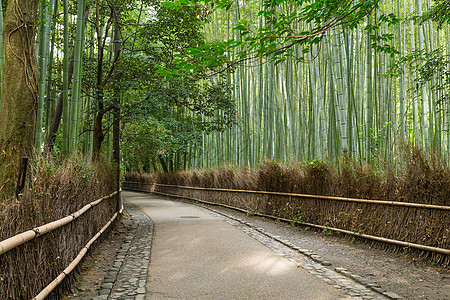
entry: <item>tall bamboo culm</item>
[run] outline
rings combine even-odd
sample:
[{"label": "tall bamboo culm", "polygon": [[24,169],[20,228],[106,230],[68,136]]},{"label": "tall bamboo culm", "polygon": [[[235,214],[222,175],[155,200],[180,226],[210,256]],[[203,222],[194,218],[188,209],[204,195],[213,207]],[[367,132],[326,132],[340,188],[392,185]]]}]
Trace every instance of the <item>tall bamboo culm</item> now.
[{"label": "tall bamboo culm", "polygon": [[74,61],[73,80],[71,97],[70,116],[69,144],[69,153],[72,153],[76,150],[78,138],[78,121],[80,106],[81,97],[80,96],[82,72],[82,54],[84,30],[85,26],[84,22],[85,0],[79,0],[77,7],[77,21],[76,36],[74,49]]}]

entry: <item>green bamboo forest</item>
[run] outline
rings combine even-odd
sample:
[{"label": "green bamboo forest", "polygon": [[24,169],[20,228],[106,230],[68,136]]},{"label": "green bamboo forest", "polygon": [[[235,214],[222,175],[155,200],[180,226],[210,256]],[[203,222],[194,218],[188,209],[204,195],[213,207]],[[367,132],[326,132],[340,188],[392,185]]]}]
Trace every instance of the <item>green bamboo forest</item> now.
[{"label": "green bamboo forest", "polygon": [[266,159],[286,162],[319,159],[331,162],[347,157],[362,162],[396,161],[399,147],[407,145],[439,154],[448,159],[450,146],[448,86],[449,82],[448,58],[450,43],[446,1],[331,1],[155,1],[87,1],[22,1],[2,3],[2,50],[0,59],[2,88],[1,129],[3,183],[11,178],[9,163],[16,161],[18,155],[37,153],[66,158],[77,153],[93,160],[113,158],[115,138],[121,146],[123,169],[129,171],[154,172],[213,167],[225,164],[254,167]]},{"label": "green bamboo forest", "polygon": [[237,1],[215,0],[194,1],[120,0],[38,1],[21,0],[2,3],[0,67],[1,90],[0,143],[2,150],[0,165],[0,181],[5,195],[13,190],[20,156],[48,155],[58,159],[67,159],[77,155],[93,161],[116,161],[124,172],[164,172],[203,168],[214,168],[227,164],[244,167],[257,167],[267,160],[290,162],[320,160],[334,165],[344,158],[363,164],[395,164],[402,160],[402,149],[412,147],[448,160],[450,144],[449,58],[450,44],[448,4],[445,0],[373,1],[293,1]]},{"label": "green bamboo forest", "polygon": [[[326,231],[338,229],[360,238],[360,234],[377,238],[370,245],[427,259],[448,270],[450,183],[450,0],[60,0],[0,0],[0,299],[30,299],[39,293],[71,263],[82,249],[118,220],[122,212],[121,187],[211,203],[316,227]],[[40,231],[31,231],[34,238],[5,250],[12,236],[63,218],[74,223],[42,238],[36,238]],[[65,280],[55,293],[61,295],[68,290],[71,280]],[[378,243],[379,239],[401,241],[395,245]],[[233,193],[223,193],[225,189],[234,189]],[[295,198],[282,193],[296,193]]]},{"label": "green bamboo forest", "polygon": [[[445,64],[448,48],[448,25],[422,16],[430,11],[435,3],[430,1],[381,1],[375,10],[368,14],[356,24],[335,26],[317,35],[310,43],[292,45],[289,55],[277,53],[239,64],[226,80],[231,83],[237,107],[236,125],[225,131],[203,134],[195,153],[196,158],[190,162],[192,167],[213,167],[228,162],[239,165],[256,166],[264,157],[280,161],[323,159],[333,161],[344,155],[371,163],[375,159],[396,160],[396,147],[406,141],[422,149],[432,149],[441,153],[448,158],[449,138],[447,71]],[[233,5],[227,14],[215,12],[210,23],[206,24],[206,35],[208,40],[218,41],[232,38],[237,41],[245,40],[247,30],[253,32],[266,21],[259,13],[259,3],[243,5]],[[277,17],[281,18],[295,13],[298,8],[290,3],[284,3],[277,6]],[[310,28],[315,28],[314,19],[292,25],[292,32],[310,32]]]}]

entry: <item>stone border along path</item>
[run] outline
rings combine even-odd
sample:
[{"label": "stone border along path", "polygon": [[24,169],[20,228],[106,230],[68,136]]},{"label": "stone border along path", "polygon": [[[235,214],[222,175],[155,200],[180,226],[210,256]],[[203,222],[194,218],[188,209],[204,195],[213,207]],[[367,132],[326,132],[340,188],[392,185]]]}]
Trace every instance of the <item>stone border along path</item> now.
[{"label": "stone border along path", "polygon": [[125,237],[125,241],[122,245],[120,250],[116,254],[114,265],[108,272],[104,279],[99,291],[100,295],[93,298],[93,300],[116,299],[127,299],[145,300],[148,267],[149,265],[152,239],[153,235],[153,223],[149,217],[124,201],[124,207],[130,216],[131,225],[127,225],[127,233]]},{"label": "stone border along path", "polygon": [[323,260],[320,256],[309,250],[299,248],[295,246],[288,241],[279,236],[275,236],[256,226],[250,223],[220,211],[199,204],[195,204],[201,209],[205,211],[213,212],[217,217],[239,229],[263,244],[276,253],[282,256],[308,271],[322,280],[355,299],[404,299],[395,293],[386,292],[379,284],[367,280],[357,275],[352,274],[343,268],[336,268],[333,270],[325,266],[332,266],[330,262]]},{"label": "stone border along path", "polygon": [[358,275],[350,273],[344,268],[337,267],[333,269],[325,267],[331,265],[331,263],[323,259],[312,251],[300,248],[294,245],[282,237],[273,235],[261,228],[257,227],[249,222],[243,220],[201,204],[183,200],[177,200],[195,205],[205,211],[213,212],[217,217],[239,229],[260,242],[273,251],[304,268],[324,281],[356,299],[391,299],[395,300],[404,298],[394,293],[388,292],[375,282],[366,279]]},{"label": "stone border along path", "polygon": [[[355,299],[404,299],[395,293],[388,292],[376,283],[349,272],[344,268],[337,267],[333,269],[329,268],[332,264],[310,250],[300,248],[279,236],[275,236],[250,223],[225,213],[203,205],[186,201],[181,202],[192,204],[244,232],[278,254],[293,262],[334,287]],[[150,261],[150,255],[153,232],[153,223],[149,217],[124,201],[124,207],[129,214],[132,224],[128,229],[126,240],[116,255],[114,267],[109,270],[99,291],[100,295],[93,300],[114,299],[132,299],[141,300],[145,299],[148,266]]]}]

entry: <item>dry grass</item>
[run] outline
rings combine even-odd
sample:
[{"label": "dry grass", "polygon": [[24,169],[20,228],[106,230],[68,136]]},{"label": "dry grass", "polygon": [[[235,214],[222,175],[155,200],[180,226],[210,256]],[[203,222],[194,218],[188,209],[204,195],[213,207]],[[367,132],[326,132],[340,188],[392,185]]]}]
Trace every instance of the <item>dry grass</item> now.
[{"label": "dry grass", "polygon": [[[35,160],[30,167],[30,172],[27,179],[28,185],[19,200],[5,199],[0,205],[0,241],[19,233],[64,217],[76,211],[85,205],[115,190],[114,177],[114,169],[110,166],[98,167],[86,162],[81,156],[59,163],[52,159],[39,158]],[[89,240],[113,215],[116,207],[116,199],[112,198],[104,201],[73,222],[48,234],[28,242],[0,256],[0,299],[30,299],[38,293],[48,284],[70,263]],[[67,280],[52,294],[52,298],[60,298],[61,292],[69,286],[71,280]]]},{"label": "dry grass", "polygon": [[[448,164],[436,154],[426,154],[416,149],[404,148],[395,167],[383,164],[378,169],[366,164],[361,164],[348,159],[342,159],[337,167],[319,160],[311,162],[287,164],[267,160],[256,170],[226,166],[213,170],[197,170],[163,174],[126,174],[127,181],[152,182],[188,186],[254,190],[347,197],[355,198],[430,204],[450,206],[450,170]],[[162,192],[176,194],[208,201],[212,201],[286,218],[344,229],[382,237],[448,249],[450,248],[450,220],[448,211],[370,204],[266,195],[189,190],[165,187],[157,187]],[[450,266],[450,259],[447,255],[402,248],[374,242],[364,241],[392,251],[409,251],[415,255],[429,258],[443,266]],[[147,188],[151,186],[140,185],[139,189]]]}]

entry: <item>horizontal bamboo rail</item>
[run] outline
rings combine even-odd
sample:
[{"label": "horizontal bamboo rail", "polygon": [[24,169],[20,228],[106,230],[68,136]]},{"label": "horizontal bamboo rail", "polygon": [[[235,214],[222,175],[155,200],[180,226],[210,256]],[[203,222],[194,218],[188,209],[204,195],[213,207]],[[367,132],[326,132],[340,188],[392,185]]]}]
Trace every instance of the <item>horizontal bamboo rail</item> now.
[{"label": "horizontal bamboo rail", "polygon": [[364,238],[373,240],[392,244],[404,247],[409,247],[443,254],[450,255],[450,249],[446,249],[407,242],[385,238],[341,229],[327,226],[298,221],[260,213],[239,208],[228,205],[218,203],[210,202],[198,199],[177,195],[173,194],[169,194],[158,192],[153,192],[153,193],[167,196],[186,199],[203,203],[211,205],[220,206],[231,209],[240,211],[245,213],[268,218],[285,222],[298,224],[306,226],[313,227],[330,230],[347,234]]},{"label": "horizontal bamboo rail", "polygon": [[385,205],[411,207],[429,209],[446,210],[450,211],[450,206],[445,206],[425,204],[406,202],[401,202],[378,200],[361,199],[340,197],[328,196],[301,194],[278,192],[259,191],[247,190],[228,189],[216,188],[210,188],[194,187],[173,185],[153,183],[133,182],[125,181],[124,184],[130,183],[133,184],[154,185],[155,186],[172,187],[185,189],[210,191],[227,192],[245,193],[254,194],[263,194],[270,195],[287,196],[299,198],[338,201],[365,203]]},{"label": "horizontal bamboo rail", "polygon": [[[415,248],[421,250],[450,255],[450,249],[446,249],[442,248],[429,246],[407,242],[370,235],[337,228],[321,225],[298,221],[260,213],[258,212],[250,211],[240,208],[224,204],[206,201],[194,198],[174,194],[170,194],[154,191],[151,193],[172,197],[181,198],[211,205],[224,207],[245,213],[290,223],[306,226],[329,230],[346,234],[363,238],[405,247]],[[200,190],[215,190],[217,189],[203,188],[197,188]],[[168,185],[154,184],[157,185],[162,186],[179,187],[174,185]],[[130,188],[133,190],[144,192],[148,192],[148,191]],[[292,196],[294,194],[281,193],[284,195]],[[240,192],[244,190],[235,190],[235,191]],[[123,182],[126,183],[134,183],[132,182]],[[335,199],[339,197],[331,197]],[[225,189],[218,189],[221,191]],[[393,203],[399,203],[398,201]],[[233,190],[226,190],[229,191],[233,191]]]},{"label": "horizontal bamboo rail", "polygon": [[79,263],[88,251],[91,246],[111,224],[112,224],[119,214],[122,214],[123,205],[118,213],[117,211],[113,216],[101,229],[85,246],[79,253],[76,258],[72,261],[66,269],[65,269],[46,287],[37,295],[32,300],[41,300],[46,298],[63,280],[66,276],[70,274]]},{"label": "horizontal bamboo rail", "polygon": [[43,235],[61,227],[73,221],[82,215],[88,210],[102,202],[103,200],[108,199],[116,195],[118,191],[112,193],[88,204],[76,212],[70,215],[63,218],[41,226],[16,235],[0,242],[0,256],[8,251],[17,247],[24,243],[37,237]]}]

